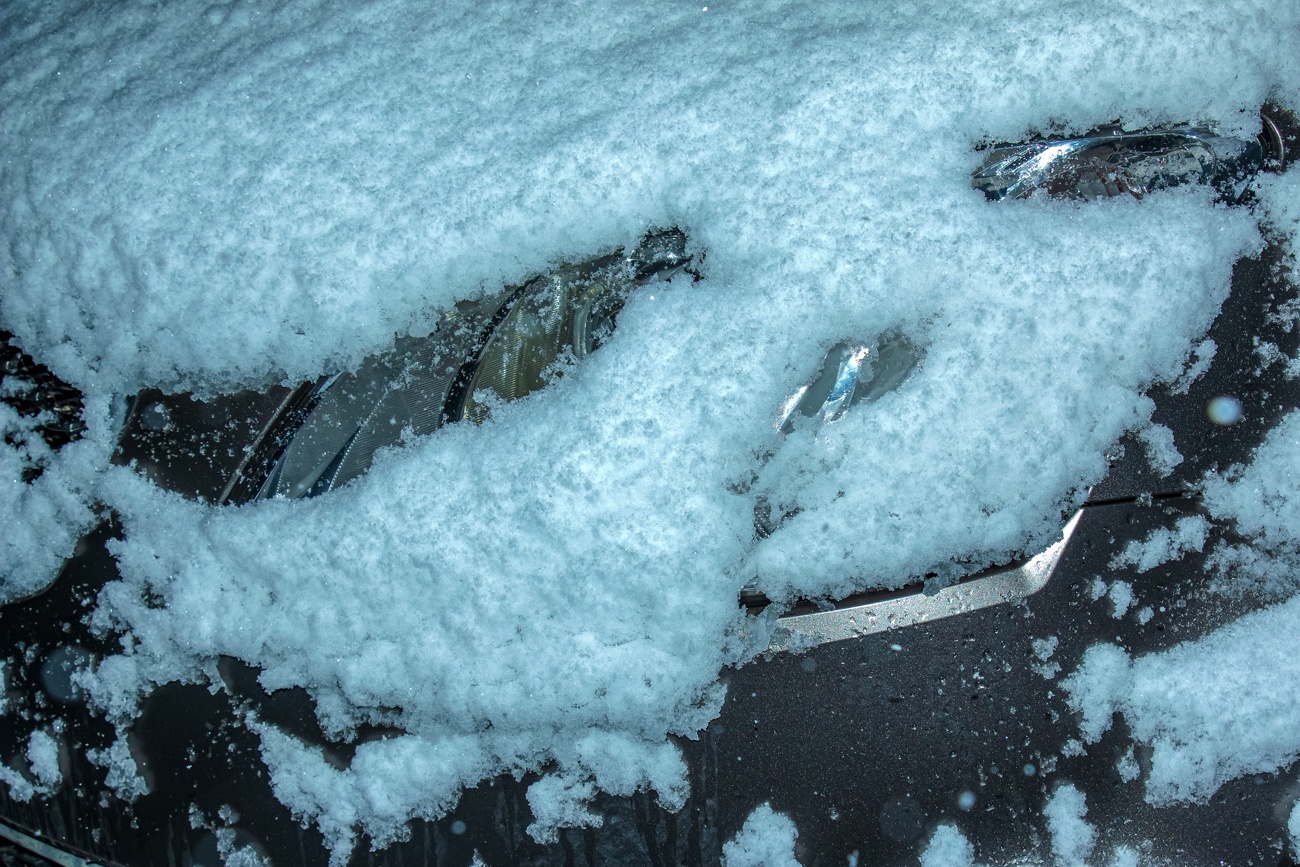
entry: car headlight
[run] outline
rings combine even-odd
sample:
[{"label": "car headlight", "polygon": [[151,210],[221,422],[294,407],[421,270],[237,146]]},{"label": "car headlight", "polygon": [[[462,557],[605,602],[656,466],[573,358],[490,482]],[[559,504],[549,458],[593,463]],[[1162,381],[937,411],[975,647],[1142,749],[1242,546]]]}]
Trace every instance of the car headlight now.
[{"label": "car headlight", "polygon": [[1041,139],[1015,144],[997,144],[988,149],[983,165],[972,174],[972,185],[989,199],[1024,198],[1041,189],[1055,197],[1087,200],[1127,194],[1140,198],[1149,192],[1195,182],[1212,184],[1226,201],[1240,201],[1247,181],[1268,164],[1280,164],[1285,157],[1283,139],[1275,122],[1263,115],[1261,132],[1253,141],[1220,136],[1212,128],[1184,126],[1128,133],[1117,126],[1102,128],[1075,138]]},{"label": "car headlight", "polygon": [[494,402],[516,400],[544,386],[568,360],[582,360],[606,341],[629,294],[644,283],[674,275],[689,265],[684,234],[676,229],[648,234],[633,251],[621,251],[576,265],[567,265],[483,300],[462,302],[444,314],[430,337],[400,339],[392,351],[367,359],[356,371],[334,375],[303,389],[283,416],[295,416],[285,437],[288,441],[254,498],[316,496],[342,485],[367,471],[376,450],[399,442],[404,435],[424,435],[457,420],[484,421]]}]

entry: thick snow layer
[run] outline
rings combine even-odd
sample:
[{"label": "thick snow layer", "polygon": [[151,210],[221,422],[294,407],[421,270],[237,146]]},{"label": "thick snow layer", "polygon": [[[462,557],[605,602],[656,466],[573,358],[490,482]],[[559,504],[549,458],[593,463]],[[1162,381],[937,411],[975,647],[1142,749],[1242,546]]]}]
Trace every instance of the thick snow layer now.
[{"label": "thick snow layer", "polygon": [[723,867],[799,867],[799,863],[794,856],[794,848],[798,833],[794,823],[786,816],[773,810],[770,805],[765,803],[754,809],[737,835],[723,846]]},{"label": "thick snow layer", "polygon": [[[902,8],[777,2],[631,9],[580,1],[527,13],[460,2],[431,11],[403,0],[353,5],[303,0],[253,8],[223,2],[198,15],[188,8],[105,7],[36,2],[6,4],[0,98],[8,161],[0,181],[0,220],[12,238],[0,251],[8,288],[0,307],[27,347],[49,358],[63,375],[124,390],[170,380],[212,386],[309,376],[383,347],[436,307],[536,269],[550,259],[629,239],[652,222],[695,226],[726,272],[743,261],[796,292],[879,281],[910,296],[932,268],[906,276],[919,257],[979,275],[980,259],[943,255],[964,236],[959,219],[898,219],[947,212],[964,189],[972,143],[986,136],[1005,140],[1058,120],[1078,130],[1119,117],[1131,124],[1211,119],[1254,134],[1253,110],[1271,93],[1296,94],[1295,11],[1285,6],[1099,3],[1081,7],[924,3]],[[880,260],[881,247],[908,251]]]},{"label": "thick snow layer", "polygon": [[[324,830],[342,861],[358,826],[380,843],[403,833],[407,817],[445,812],[463,786],[504,771],[558,768],[529,794],[542,838],[558,823],[582,823],[588,794],[653,786],[670,806],[683,796],[681,760],[665,736],[698,732],[719,708],[718,670],[754,651],[739,640],[736,591],[749,580],[778,601],[977,568],[1044,545],[1106,467],[1105,452],[1125,432],[1149,425],[1148,383],[1177,378],[1227,292],[1233,260],[1260,246],[1253,215],[1194,188],[1117,201],[988,203],[968,186],[979,144],[1058,126],[1218,121],[1227,133],[1253,134],[1264,98],[1300,105],[1299,8],[1253,0],[1213,7],[1198,3],[760,3],[670,6],[421,4],[392,0],[360,5],[306,0],[249,6],[8,4],[1,13],[0,326],[99,404],[146,385],[215,391],[318,376],[390,346],[395,334],[426,333],[439,309],[567,261],[614,249],[654,226],[686,230],[705,279],[642,289],[623,312],[612,340],[571,375],[479,426],[455,426],[380,459],[369,476],[320,500],[213,510],[158,491],[126,470],[51,475],[50,520],[4,505],[30,539],[5,570],[47,576],[98,497],[122,516],[121,581],[104,590],[95,622],[127,633],[122,654],[105,660],[87,686],[123,727],[154,683],[205,679],[221,653],[260,667],[266,687],[306,686],[328,731],[343,737],[364,720],[394,725],[408,734],[365,744],[347,767],[255,720],[279,798]],[[900,389],[836,422],[777,437],[774,415],[838,341],[870,342],[900,332],[925,351],[924,366]],[[752,540],[756,496],[793,515],[767,539]],[[103,755],[124,787],[134,774],[121,742]],[[1155,430],[1146,437],[1159,464],[1172,467],[1171,445]],[[102,412],[88,442],[112,439]]]}]

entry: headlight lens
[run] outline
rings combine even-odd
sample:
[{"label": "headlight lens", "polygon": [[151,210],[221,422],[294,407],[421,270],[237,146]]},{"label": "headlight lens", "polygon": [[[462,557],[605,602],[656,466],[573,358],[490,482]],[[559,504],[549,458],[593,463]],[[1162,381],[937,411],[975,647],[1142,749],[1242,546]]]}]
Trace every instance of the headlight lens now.
[{"label": "headlight lens", "polygon": [[684,235],[676,229],[647,235],[635,249],[567,266],[481,301],[461,303],[443,315],[434,334],[426,338],[402,338],[391,352],[367,359],[357,371],[326,378],[312,389],[300,424],[294,430],[255,497],[308,497],[322,494],[366,472],[377,449],[397,443],[405,434],[424,435],[453,420],[484,421],[493,403],[518,399],[546,385],[566,360],[582,360],[608,339],[629,293],[646,282],[671,276],[688,266]]},{"label": "headlight lens", "polygon": [[581,360],[607,340],[629,292],[638,284],[614,265],[584,275],[583,269],[565,269],[530,282],[511,299],[505,319],[489,334],[488,343],[474,368],[458,417],[478,422],[487,416],[492,400],[508,401],[520,398],[546,385],[564,359]]},{"label": "headlight lens", "polygon": [[988,150],[983,165],[972,174],[972,186],[984,192],[988,199],[1023,198],[1041,190],[1054,197],[1086,200],[1129,194],[1139,198],[1150,192],[1189,183],[1209,183],[1229,202],[1241,201],[1248,181],[1266,166],[1280,167],[1286,156],[1283,140],[1276,124],[1264,114],[1261,134],[1253,141],[1220,136],[1211,128],[1180,127],[1129,133],[1117,127],[1100,129],[1076,138],[1040,139],[1018,144],[998,144]]}]

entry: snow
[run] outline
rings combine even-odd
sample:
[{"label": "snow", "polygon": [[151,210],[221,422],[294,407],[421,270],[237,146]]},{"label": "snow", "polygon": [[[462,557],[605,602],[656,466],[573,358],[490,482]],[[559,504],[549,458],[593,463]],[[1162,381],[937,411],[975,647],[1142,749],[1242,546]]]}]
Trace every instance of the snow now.
[{"label": "snow", "polygon": [[[1252,134],[1265,97],[1300,105],[1299,8],[1262,2],[1135,4],[743,4],[610,7],[585,1],[530,10],[454,1],[431,9],[400,0],[340,7],[304,0],[258,8],[216,3],[199,20],[189,7],[9,3],[1,14],[0,327],[88,396],[88,438],[52,457],[3,446],[4,594],[21,595],[45,584],[101,502],[122,516],[121,579],[103,591],[93,621],[127,637],[83,684],[124,735],[99,755],[125,792],[143,789],[125,738],[141,697],[161,682],[205,682],[220,654],[258,666],[266,688],[306,687],[330,736],[346,739],[364,721],[394,726],[407,734],[364,744],[347,766],[255,719],[277,797],[324,832],[341,864],[361,832],[376,846],[404,834],[408,818],[444,814],[464,787],[498,774],[554,769],[529,791],[536,837],[595,820],[584,805],[593,792],[654,788],[669,807],[684,796],[683,762],[667,736],[698,734],[723,701],[718,671],[749,656],[735,594],[749,581],[778,602],[958,573],[1042,547],[1107,469],[1106,453],[1126,431],[1142,432],[1156,467],[1172,469],[1178,452],[1152,419],[1145,387],[1182,376],[1228,289],[1233,261],[1261,248],[1255,216],[1194,187],[1117,201],[988,203],[968,186],[979,144],[1060,126],[1218,121],[1226,133]],[[378,458],[370,475],[319,500],[215,509],[159,491],[126,468],[107,468],[114,400],[148,385],[210,393],[306,379],[353,366],[402,335],[428,333],[440,309],[671,225],[686,231],[704,279],[648,287],[632,297],[610,342],[564,379],[476,425],[456,425]],[[924,350],[924,364],[903,387],[830,423],[778,436],[772,419],[838,341],[870,343],[894,332]],[[1261,186],[1263,206],[1281,232],[1294,212],[1294,174]],[[768,539],[752,539],[758,496],[793,514]],[[46,462],[35,485],[11,484],[31,460]]]},{"label": "snow", "polygon": [[956,826],[948,823],[941,823],[931,836],[920,856],[920,867],[976,867],[974,847]]},{"label": "snow", "polygon": [[1192,356],[1194,360],[1172,385],[1171,390],[1172,394],[1186,394],[1192,384],[1202,376],[1210,367],[1217,352],[1217,345],[1213,339],[1206,338],[1193,349]]},{"label": "snow", "polygon": [[1115,849],[1110,862],[1110,867],[1138,867],[1140,861],[1140,857],[1138,851],[1130,847],[1124,846],[1120,846]]},{"label": "snow", "polygon": [[1206,508],[1217,517],[1232,520],[1238,533],[1251,539],[1247,544],[1218,546],[1214,551],[1209,564],[1241,587],[1254,587],[1275,595],[1286,595],[1300,587],[1300,496],[1300,412],[1291,412],[1258,448],[1249,466],[1231,466],[1223,475],[1211,474],[1203,483]]},{"label": "snow", "polygon": [[59,761],[59,743],[49,732],[39,729],[32,732],[29,741],[27,755],[31,770],[40,790],[46,793],[54,791],[62,782],[62,774]]},{"label": "snow", "polygon": [[1131,782],[1137,779],[1140,774],[1141,770],[1140,766],[1137,760],[1132,747],[1130,746],[1129,750],[1120,757],[1116,764],[1116,769],[1121,779],[1125,782]]},{"label": "snow", "polygon": [[1096,842],[1096,831],[1084,818],[1087,812],[1085,795],[1072,784],[1065,783],[1055,789],[1044,808],[1051,840],[1051,846],[1057,864],[1061,867],[1083,867],[1091,854]]},{"label": "snow", "polygon": [[794,856],[794,848],[798,833],[794,824],[787,816],[772,809],[771,805],[764,803],[753,810],[736,836],[723,845],[723,867],[799,867],[799,863]]},{"label": "snow", "polygon": [[[100,415],[95,434],[53,452],[34,430],[41,418],[19,416],[12,408],[0,402],[0,526],[6,528],[0,536],[0,605],[42,590],[53,579],[82,532],[89,528],[96,516],[92,507],[99,477],[111,451],[105,407],[102,400],[85,408],[89,416]],[[24,482],[25,471],[41,471],[35,481]]]},{"label": "snow", "polygon": [[4,783],[8,787],[9,795],[13,800],[24,803],[30,801],[36,792],[35,788],[30,780],[18,771],[6,765],[0,764],[0,783]]},{"label": "snow", "polygon": [[1288,822],[1288,830],[1290,837],[1290,841],[1293,853],[1300,854],[1300,802],[1298,802],[1292,810]]},{"label": "snow", "polygon": [[[1052,854],[1051,860],[1045,860],[1029,851],[1004,863],[1020,865],[1040,865],[1051,864],[1057,867],[1086,867],[1087,863],[1107,863],[1112,867],[1138,867],[1139,857],[1137,850],[1121,845],[1113,848],[1109,862],[1088,861],[1096,846],[1097,830],[1083,818],[1087,814],[1086,797],[1074,786],[1066,782],[1055,789],[1044,808],[1044,814],[1048,821],[1049,842]],[[935,829],[919,856],[920,867],[980,867],[975,858],[975,849],[959,827],[949,822],[941,822]]]},{"label": "snow", "polygon": [[8,787],[10,797],[19,802],[28,802],[36,795],[48,796],[54,793],[62,783],[63,779],[59,758],[59,742],[46,730],[38,729],[31,733],[25,755],[28,771],[27,775],[8,765],[0,764],[0,781]]},{"label": "snow", "polygon": [[[1219,522],[1228,522],[1245,543],[1220,542],[1213,547],[1205,564],[1222,578],[1217,585],[1224,592],[1238,594],[1253,590],[1275,599],[1286,598],[1300,586],[1296,579],[1300,559],[1300,411],[1288,414],[1259,446],[1248,465],[1234,465],[1221,472],[1209,472],[1201,482],[1203,507],[1209,516]],[[1205,516],[1197,514],[1180,518],[1172,529],[1158,528],[1141,541],[1130,542],[1111,562],[1113,569],[1132,565],[1141,574],[1193,551],[1204,551],[1211,524]]]},{"label": "snow", "polygon": [[1135,738],[1153,748],[1151,771],[1144,782],[1146,800],[1160,805],[1183,801],[1204,802],[1225,782],[1249,773],[1271,772],[1300,759],[1300,702],[1278,699],[1291,695],[1300,676],[1300,662],[1282,637],[1293,633],[1300,621],[1299,598],[1249,615],[1198,641],[1186,642],[1164,652],[1134,658],[1116,645],[1097,645],[1087,651],[1080,668],[1064,681],[1072,708],[1082,714],[1081,730],[1086,741],[1094,744],[1110,726],[1115,712],[1124,715]]},{"label": "snow", "polygon": [[1138,435],[1146,450],[1151,465],[1161,478],[1169,476],[1178,465],[1183,462],[1183,457],[1176,447],[1172,431],[1164,425],[1153,424],[1139,431]]},{"label": "snow", "polygon": [[1031,646],[1034,656],[1043,664],[1033,666],[1033,670],[1046,679],[1051,679],[1061,670],[1058,662],[1048,662],[1056,651],[1059,641],[1058,636],[1047,636],[1049,637],[1032,640]]},{"label": "snow", "polygon": [[1138,573],[1145,573],[1163,564],[1180,558],[1190,552],[1203,550],[1210,527],[1208,520],[1203,515],[1189,515],[1179,519],[1172,528],[1159,528],[1153,531],[1143,540],[1128,543],[1122,552],[1111,561],[1112,568],[1135,567]]},{"label": "snow", "polygon": [[1117,581],[1111,584],[1107,594],[1112,604],[1112,616],[1118,619],[1123,617],[1131,606],[1134,598],[1132,584],[1122,581]]}]

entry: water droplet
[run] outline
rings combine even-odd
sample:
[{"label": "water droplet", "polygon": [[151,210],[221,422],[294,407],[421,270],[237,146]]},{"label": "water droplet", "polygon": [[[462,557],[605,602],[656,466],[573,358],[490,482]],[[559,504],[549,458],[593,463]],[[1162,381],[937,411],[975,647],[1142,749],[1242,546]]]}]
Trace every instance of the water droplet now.
[{"label": "water droplet", "polygon": [[1233,425],[1242,418],[1243,410],[1240,400],[1230,395],[1222,395],[1212,399],[1207,406],[1207,415],[1212,422],[1219,425]]}]

